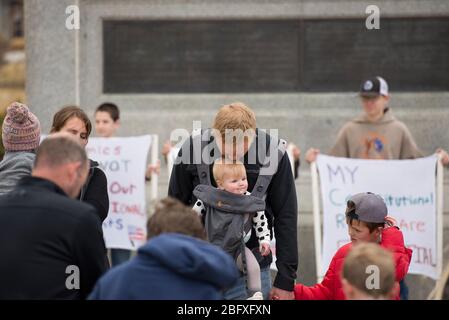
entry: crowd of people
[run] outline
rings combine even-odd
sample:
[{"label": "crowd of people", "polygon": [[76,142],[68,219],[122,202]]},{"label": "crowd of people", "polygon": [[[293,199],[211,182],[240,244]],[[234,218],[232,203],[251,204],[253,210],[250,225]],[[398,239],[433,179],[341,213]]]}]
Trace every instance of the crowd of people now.
[{"label": "crowd of people", "polygon": [[[248,106],[239,102],[223,105],[216,114],[211,128],[192,134],[176,152],[177,160],[173,166],[169,182],[168,197],[160,201],[147,223],[147,241],[133,256],[130,250],[111,248],[108,254],[103,237],[102,223],[108,215],[109,201],[106,175],[95,160],[88,158],[85,149],[93,128],[87,114],[77,106],[65,106],[54,115],[50,134],[41,142],[40,122],[26,105],[15,102],[10,105],[2,125],[2,139],[6,153],[0,164],[0,224],[3,228],[0,240],[0,273],[0,299],[151,299],[200,300],[217,299],[284,300],[407,299],[407,287],[403,280],[408,271],[413,251],[406,246],[402,233],[381,197],[367,190],[348,199],[345,213],[349,239],[335,254],[322,282],[310,287],[297,282],[298,253],[297,242],[298,201],[295,187],[301,150],[293,145],[294,175],[287,151],[289,147],[286,141],[271,136],[257,127],[256,115]],[[389,105],[388,83],[381,77],[364,80],[359,91],[363,112],[342,127],[329,154],[340,157],[367,159],[413,159],[423,156],[406,125],[395,118]],[[105,103],[96,108],[94,127],[97,135],[106,138],[114,137],[120,125],[120,110],[114,103]],[[273,258],[269,243],[275,233],[276,239],[276,260],[277,272],[273,280],[270,268]],[[380,275],[374,286],[369,286],[367,268],[375,265]],[[145,175],[147,181],[160,170],[160,163],[148,165]],[[308,163],[316,161],[320,149],[310,148],[304,156]],[[437,151],[444,166],[449,164],[449,154],[439,147]],[[167,156],[173,146],[165,144],[162,155]]]}]

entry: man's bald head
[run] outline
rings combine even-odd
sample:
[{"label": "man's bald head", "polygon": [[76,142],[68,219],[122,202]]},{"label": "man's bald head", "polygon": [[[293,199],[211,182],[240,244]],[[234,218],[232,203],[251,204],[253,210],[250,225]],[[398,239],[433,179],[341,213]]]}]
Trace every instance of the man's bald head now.
[{"label": "man's bald head", "polygon": [[73,136],[67,133],[57,133],[49,136],[42,142],[37,151],[32,176],[50,180],[61,188],[69,197],[74,198],[78,196],[81,189],[86,180],[88,174],[89,168],[88,158],[84,149]]},{"label": "man's bald head", "polygon": [[84,148],[77,142],[73,136],[67,133],[56,133],[50,135],[42,142],[37,151],[34,166],[35,169],[42,167],[54,168],[69,163],[79,162],[83,166],[85,165],[88,159]]}]

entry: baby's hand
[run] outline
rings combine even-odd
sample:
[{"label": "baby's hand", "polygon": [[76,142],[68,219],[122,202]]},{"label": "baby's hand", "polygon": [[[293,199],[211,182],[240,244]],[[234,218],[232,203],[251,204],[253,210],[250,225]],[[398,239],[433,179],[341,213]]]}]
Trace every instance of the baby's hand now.
[{"label": "baby's hand", "polygon": [[270,245],[267,243],[261,243],[260,246],[259,250],[260,250],[262,256],[266,256],[270,253],[271,249],[270,251]]}]

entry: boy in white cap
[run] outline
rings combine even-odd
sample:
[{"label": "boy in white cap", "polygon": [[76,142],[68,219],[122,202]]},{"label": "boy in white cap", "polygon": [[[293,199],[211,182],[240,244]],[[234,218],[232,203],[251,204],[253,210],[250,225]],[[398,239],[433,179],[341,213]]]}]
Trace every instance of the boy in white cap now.
[{"label": "boy in white cap", "polygon": [[[387,105],[389,101],[389,96],[388,83],[380,76],[363,81],[360,90],[360,96],[364,112],[360,115],[347,123],[340,130],[334,145],[328,154],[333,156],[350,158],[369,159],[411,159],[418,158],[423,156],[406,125],[395,118],[391,109]],[[310,148],[307,152],[305,157],[309,163],[315,161],[317,155],[320,151],[314,148]],[[439,147],[436,152],[441,154],[444,166],[449,164],[449,155]]]},{"label": "boy in white cap", "polygon": [[[388,107],[389,97],[389,90],[387,82],[382,77],[378,76],[362,82],[359,93],[364,111],[361,115],[346,123],[339,131],[336,142],[328,154],[337,157],[368,159],[388,159],[392,160],[405,159],[413,159],[423,157],[422,153],[417,146],[413,137],[405,124],[395,118],[390,107]],[[310,148],[305,155],[306,161],[310,163],[315,161],[320,149]],[[443,165],[447,166],[449,163],[449,156],[447,152],[441,148],[437,148],[435,152],[440,154]],[[401,285],[402,295],[404,299],[408,299],[408,289],[403,281]]]}]

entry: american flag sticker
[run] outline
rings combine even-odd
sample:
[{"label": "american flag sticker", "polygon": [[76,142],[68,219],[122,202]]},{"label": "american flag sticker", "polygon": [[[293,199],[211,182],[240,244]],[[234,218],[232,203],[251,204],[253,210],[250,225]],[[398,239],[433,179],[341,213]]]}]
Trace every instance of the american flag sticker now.
[{"label": "american flag sticker", "polygon": [[128,228],[128,235],[130,240],[133,241],[145,241],[146,236],[144,231],[143,228],[137,227],[132,225],[128,225],[127,230]]}]

